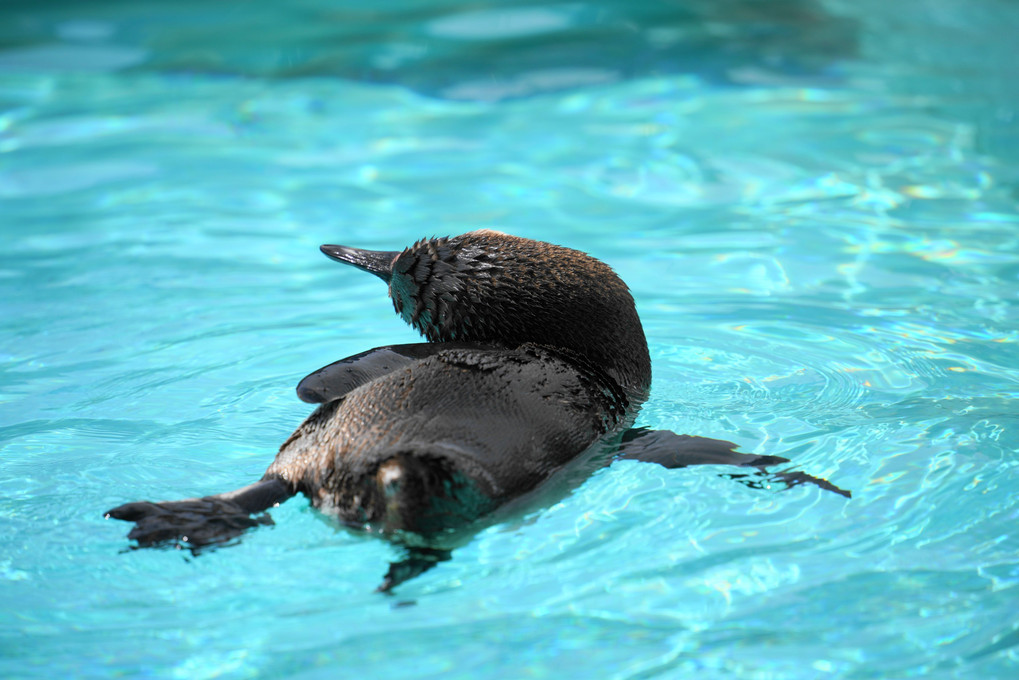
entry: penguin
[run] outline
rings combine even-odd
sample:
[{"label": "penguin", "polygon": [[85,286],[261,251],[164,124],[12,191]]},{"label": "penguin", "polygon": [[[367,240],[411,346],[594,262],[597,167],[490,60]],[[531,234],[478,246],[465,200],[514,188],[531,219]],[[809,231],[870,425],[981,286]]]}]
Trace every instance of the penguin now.
[{"label": "penguin", "polygon": [[404,558],[391,564],[378,590],[387,592],[445,560],[478,531],[518,511],[542,506],[543,490],[566,494],[596,469],[619,459],[642,460],[673,469],[701,464],[719,464],[756,469],[739,480],[754,486],[762,474],[790,486],[808,482],[847,497],[851,493],[801,471],[769,473],[767,467],[789,462],[785,457],[739,453],[732,442],[632,427],[651,386],[651,361],[644,332],[628,287],[607,264],[577,250],[487,229],[456,236],[422,239],[401,251],[374,251],[336,245],[320,246],[326,257],[377,276],[386,283],[396,313],[424,336],[428,342],[377,347],[330,364],[306,376],[297,386],[298,398],[318,407],[282,445],[260,481],[232,492],[178,501],[128,503],[109,510],[105,516],[136,523],[128,535],[139,547],[184,546],[195,551],[229,542],[250,528],[273,523],[264,510],[302,493],[318,511],[353,530],[375,534],[401,547]]}]

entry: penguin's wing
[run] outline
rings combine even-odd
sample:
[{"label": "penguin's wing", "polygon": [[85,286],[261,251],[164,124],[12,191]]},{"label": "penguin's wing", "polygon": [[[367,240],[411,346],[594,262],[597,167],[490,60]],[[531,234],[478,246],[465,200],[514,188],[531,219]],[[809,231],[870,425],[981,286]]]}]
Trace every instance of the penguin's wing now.
[{"label": "penguin's wing", "polygon": [[445,350],[456,349],[492,349],[490,345],[448,342],[444,343],[419,343],[385,346],[376,348],[342,359],[317,370],[302,379],[296,388],[299,399],[309,403],[326,403],[340,398],[357,387],[405,366]]},{"label": "penguin's wing", "polygon": [[806,483],[851,498],[851,492],[840,488],[827,480],[799,471],[768,472],[765,468],[791,461],[785,457],[742,453],[734,450],[738,445],[728,441],[697,436],[681,435],[665,430],[649,430],[645,428],[635,428],[625,431],[615,460],[635,460],[659,464],[670,469],[707,464],[757,468],[757,472],[743,474],[729,473],[728,477],[753,488],[765,487],[769,478],[791,487]]}]

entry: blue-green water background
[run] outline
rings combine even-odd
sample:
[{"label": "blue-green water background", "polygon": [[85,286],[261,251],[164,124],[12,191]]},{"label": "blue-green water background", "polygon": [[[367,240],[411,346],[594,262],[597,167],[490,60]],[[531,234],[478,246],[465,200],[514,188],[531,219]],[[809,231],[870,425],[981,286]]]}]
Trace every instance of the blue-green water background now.
[{"label": "blue-green water background", "polygon": [[[812,0],[564,3],[340,2],[10,2],[0,7],[0,671],[4,678],[104,677],[487,678],[1015,678],[1019,672],[1019,426],[1015,401],[1019,376],[1019,216],[1017,47],[1019,4],[1002,0]],[[707,468],[672,471],[628,461],[598,472],[570,497],[523,522],[492,528],[392,599],[372,592],[394,550],[385,543],[337,531],[298,498],[272,512],[277,524],[194,560],[168,550],[127,552],[126,524],[102,519],[102,511],[123,501],[187,497],[232,489],[256,479],[309,409],[292,392],[298,378],[323,364],[374,346],[416,339],[394,314],[378,280],[328,262],[316,249],[325,241],[395,250],[424,235],[457,233],[484,226],[580,248],[611,263],[634,291],[650,343],[656,378],[639,424],[737,441],[747,451],[780,455],[855,492],[851,502],[814,488],[751,490]]]}]

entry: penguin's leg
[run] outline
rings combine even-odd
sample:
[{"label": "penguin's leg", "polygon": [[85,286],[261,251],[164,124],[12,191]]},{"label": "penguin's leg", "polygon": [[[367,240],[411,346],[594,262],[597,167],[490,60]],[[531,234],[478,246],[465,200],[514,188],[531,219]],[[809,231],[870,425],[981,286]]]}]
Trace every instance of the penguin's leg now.
[{"label": "penguin's leg", "polygon": [[138,548],[172,545],[189,548],[195,553],[202,547],[227,543],[252,527],[274,524],[268,514],[251,517],[288,499],[295,493],[289,484],[278,478],[269,478],[230,492],[198,498],[158,502],[141,501],[124,504],[106,512],[105,517],[135,522],[127,538],[137,541]]},{"label": "penguin's leg", "polygon": [[377,587],[376,592],[390,593],[395,587],[420,575],[429,570],[441,562],[450,560],[452,556],[451,550],[428,548],[412,547],[407,549],[407,554],[404,559],[390,564],[381,584]]},{"label": "penguin's leg", "polygon": [[648,430],[640,427],[624,432],[617,456],[613,460],[636,460],[658,464],[670,469],[706,464],[756,468],[757,472],[741,474],[731,473],[725,476],[752,488],[766,488],[768,479],[780,482],[789,488],[802,484],[811,484],[851,499],[851,492],[840,488],[827,480],[799,471],[788,471],[772,472],[766,468],[791,461],[785,457],[742,453],[734,450],[738,445],[728,441],[688,435],[681,435],[665,430]]}]

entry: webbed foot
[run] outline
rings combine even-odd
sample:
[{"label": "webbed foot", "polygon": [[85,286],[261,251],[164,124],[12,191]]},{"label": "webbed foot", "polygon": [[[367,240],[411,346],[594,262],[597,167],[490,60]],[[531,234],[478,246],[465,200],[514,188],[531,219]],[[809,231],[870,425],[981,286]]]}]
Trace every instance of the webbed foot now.
[{"label": "webbed foot", "polygon": [[137,542],[136,548],[175,546],[188,548],[195,554],[204,547],[226,544],[247,530],[260,525],[274,525],[268,513],[253,516],[289,498],[294,493],[286,483],[278,479],[267,479],[231,492],[199,498],[158,502],[141,501],[124,504],[106,512],[105,517],[134,522],[134,526],[128,534],[128,538]]},{"label": "webbed foot", "polygon": [[728,441],[688,435],[679,435],[671,431],[634,428],[624,434],[616,459],[636,460],[658,464],[670,469],[674,469],[696,465],[726,465],[745,468],[757,468],[755,473],[729,473],[724,476],[752,488],[767,488],[770,481],[777,481],[789,488],[803,484],[810,484],[851,499],[851,492],[841,488],[826,480],[801,471],[770,472],[767,467],[792,462],[785,457],[742,453],[735,451],[737,445]]},{"label": "webbed foot", "polygon": [[249,529],[259,525],[273,525],[272,520],[267,513],[254,517],[234,503],[212,497],[158,503],[143,501],[130,503],[108,510],[106,517],[135,522],[134,526],[128,534],[128,538],[136,541],[138,548],[175,546],[188,548],[194,553],[204,547],[225,544]]}]

